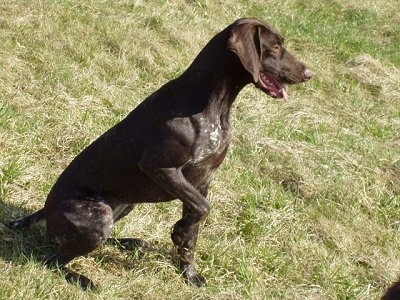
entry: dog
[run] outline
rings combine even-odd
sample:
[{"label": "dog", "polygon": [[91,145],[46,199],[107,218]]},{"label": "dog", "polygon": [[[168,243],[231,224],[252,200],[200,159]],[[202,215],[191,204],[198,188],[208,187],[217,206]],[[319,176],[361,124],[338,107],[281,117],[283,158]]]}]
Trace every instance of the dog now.
[{"label": "dog", "polygon": [[[231,139],[230,117],[232,104],[243,87],[251,83],[271,97],[288,100],[286,84],[304,83],[314,75],[310,70],[284,47],[284,38],[266,22],[251,18],[237,20],[211,39],[184,73],[167,83],[137,106],[127,117],[103,134],[79,154],[61,174],[49,193],[43,208],[29,216],[9,222],[10,228],[24,228],[42,220],[46,221],[48,235],[58,247],[58,251],[44,262],[48,266],[57,266],[63,270],[67,280],[80,284],[84,289],[96,287],[88,277],[68,269],[67,264],[76,257],[88,254],[107,241],[112,231],[113,224],[125,216],[139,203],[156,203],[179,199],[182,203],[182,216],[172,228],[171,238],[176,248],[179,268],[186,281],[196,286],[203,286],[207,281],[195,268],[194,253],[200,224],[211,210],[207,195],[213,173],[221,164],[228,150]],[[141,245],[141,239],[123,239],[124,244]]]},{"label": "dog", "polygon": [[400,298],[400,279],[399,279],[395,281],[387,288],[387,289],[384,294],[381,298],[381,300],[399,300]]}]

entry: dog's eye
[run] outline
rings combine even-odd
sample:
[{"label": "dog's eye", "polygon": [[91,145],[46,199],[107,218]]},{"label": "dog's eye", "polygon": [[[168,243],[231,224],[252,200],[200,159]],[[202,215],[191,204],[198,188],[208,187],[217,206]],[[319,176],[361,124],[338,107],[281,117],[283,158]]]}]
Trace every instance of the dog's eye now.
[{"label": "dog's eye", "polygon": [[271,49],[272,51],[277,53],[280,52],[281,48],[282,47],[278,44],[276,44],[272,46]]}]

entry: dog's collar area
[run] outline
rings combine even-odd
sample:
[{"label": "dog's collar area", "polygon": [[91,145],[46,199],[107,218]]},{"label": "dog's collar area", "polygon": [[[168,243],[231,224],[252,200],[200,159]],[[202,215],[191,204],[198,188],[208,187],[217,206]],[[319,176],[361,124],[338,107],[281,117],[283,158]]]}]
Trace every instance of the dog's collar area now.
[{"label": "dog's collar area", "polygon": [[256,85],[258,87],[272,97],[277,98],[283,98],[286,102],[288,99],[288,95],[286,86],[274,76],[270,74],[266,73],[261,73],[259,77],[259,80]]}]

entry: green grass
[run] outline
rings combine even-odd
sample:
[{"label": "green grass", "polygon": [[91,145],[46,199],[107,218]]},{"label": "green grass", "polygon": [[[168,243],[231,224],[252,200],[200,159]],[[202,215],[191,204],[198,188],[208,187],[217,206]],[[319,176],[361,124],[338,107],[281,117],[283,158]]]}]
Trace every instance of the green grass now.
[{"label": "green grass", "polygon": [[0,11],[0,223],[41,208],[46,195],[59,174],[76,154],[103,132],[125,116],[150,93],[182,72],[211,37],[239,17],[254,16],[268,21],[283,33],[288,47],[310,66],[316,76],[306,84],[290,87],[288,103],[273,100],[252,86],[246,87],[235,102],[233,112],[234,139],[227,158],[215,177],[210,195],[213,210],[202,227],[197,250],[197,263],[208,280],[208,286],[200,289],[186,286],[170,259],[170,229],[180,214],[179,202],[143,205],[119,223],[114,232],[115,236],[139,236],[152,243],[157,250],[148,252],[122,252],[111,246],[104,246],[87,256],[73,261],[73,269],[91,277],[101,288],[95,292],[83,292],[40,264],[40,260],[53,252],[42,227],[16,233],[0,226],[0,299],[378,299],[388,284],[400,274],[399,234],[400,182],[400,27],[396,0],[330,1],[204,1],[54,1],[2,0]]}]

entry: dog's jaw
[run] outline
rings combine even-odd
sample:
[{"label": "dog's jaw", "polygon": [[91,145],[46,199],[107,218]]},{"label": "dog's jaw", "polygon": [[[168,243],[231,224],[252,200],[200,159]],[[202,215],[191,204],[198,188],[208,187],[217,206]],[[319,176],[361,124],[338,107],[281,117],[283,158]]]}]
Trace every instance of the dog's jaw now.
[{"label": "dog's jaw", "polygon": [[259,88],[270,96],[274,98],[280,98],[285,100],[286,102],[288,99],[288,95],[286,86],[274,76],[270,74],[266,73],[260,73],[259,79],[256,85]]}]

